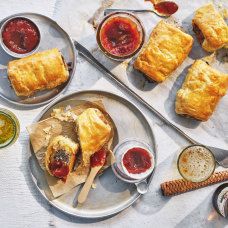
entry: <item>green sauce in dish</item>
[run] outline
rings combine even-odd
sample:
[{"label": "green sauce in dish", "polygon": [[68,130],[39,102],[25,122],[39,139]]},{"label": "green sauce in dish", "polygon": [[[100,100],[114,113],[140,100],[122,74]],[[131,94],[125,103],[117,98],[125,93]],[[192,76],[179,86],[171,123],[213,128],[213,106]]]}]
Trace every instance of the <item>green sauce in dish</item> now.
[{"label": "green sauce in dish", "polygon": [[13,119],[7,115],[0,113],[0,144],[4,144],[11,141],[13,138],[15,134],[16,128],[15,130],[15,125]]}]

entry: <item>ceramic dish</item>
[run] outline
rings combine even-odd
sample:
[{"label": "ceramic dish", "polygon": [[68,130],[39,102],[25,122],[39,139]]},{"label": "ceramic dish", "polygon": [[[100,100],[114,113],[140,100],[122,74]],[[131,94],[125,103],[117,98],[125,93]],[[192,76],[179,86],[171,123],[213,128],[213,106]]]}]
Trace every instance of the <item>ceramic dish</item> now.
[{"label": "ceramic dish", "polygon": [[[135,16],[135,15],[128,12],[114,12],[105,17],[101,22],[98,27],[96,35],[97,42],[100,49],[106,56],[112,59],[119,61],[123,61],[132,57],[138,53],[142,47],[144,43],[145,39],[145,30],[143,25],[139,18]],[[105,27],[106,25],[110,26],[107,24],[114,19],[115,20],[119,18],[129,20],[130,23],[133,23],[136,28],[134,28],[139,34],[138,46],[130,53],[121,55],[113,54],[110,52],[103,46],[101,37],[102,31]],[[123,45],[129,45],[128,41],[127,40],[123,40],[121,39],[127,39],[126,37],[130,36],[128,35],[130,34],[125,34],[124,36],[123,34],[118,38],[113,37],[111,41],[109,40],[110,43],[120,42],[120,38],[125,44]],[[119,33],[124,33],[125,31],[121,28],[125,26],[120,25],[122,26],[120,26],[116,28],[118,32],[114,35],[118,35]],[[132,35],[136,33],[130,33],[133,37],[130,38],[136,38]],[[111,31],[112,37],[113,35]],[[120,48],[123,49],[123,47]],[[118,31],[121,30],[120,32]],[[113,47],[114,48],[115,44]]]},{"label": "ceramic dish", "polygon": [[[38,164],[36,159],[33,154],[31,148],[29,148],[32,154],[29,160],[30,165],[31,175],[37,189],[50,203],[54,207],[68,214],[79,217],[88,218],[103,218],[117,213],[125,209],[134,203],[139,198],[141,194],[138,193],[135,185],[123,182],[116,177],[110,168],[103,173],[96,182],[96,190],[91,190],[86,202],[82,205],[75,205],[75,202],[80,186],[73,189],[69,192],[55,199],[51,198],[50,190],[45,180],[43,171]],[[104,105],[107,112],[111,117],[114,122],[117,129],[113,143],[113,147],[118,144],[118,142],[130,137],[136,137],[148,143],[156,154],[155,142],[154,140],[153,133],[147,121],[142,113],[131,103],[123,98],[111,93],[99,91],[81,91],[68,95],[53,102],[39,115],[36,121],[42,120],[48,118],[54,107],[59,107],[76,104],[83,100],[92,101],[101,100]],[[126,113],[127,115],[120,116],[119,113]],[[128,127],[129,131],[126,131],[126,127]]]},{"label": "ceramic dish", "polygon": [[16,17],[24,17],[29,19],[35,23],[39,28],[41,37],[39,46],[36,51],[42,51],[54,48],[58,48],[61,52],[67,64],[70,64],[70,72],[69,79],[64,83],[57,87],[50,90],[45,90],[37,92],[29,97],[18,97],[11,86],[7,74],[7,65],[9,61],[14,60],[13,57],[6,53],[4,49],[0,48],[0,70],[1,74],[0,85],[0,97],[1,97],[9,102],[19,106],[28,107],[33,107],[43,105],[49,102],[65,91],[67,87],[71,81],[75,71],[76,63],[76,55],[74,46],[71,39],[67,33],[54,21],[52,19],[42,15],[33,13],[19,13],[21,14],[16,14],[4,19],[0,23],[0,27],[6,21],[11,18]]}]

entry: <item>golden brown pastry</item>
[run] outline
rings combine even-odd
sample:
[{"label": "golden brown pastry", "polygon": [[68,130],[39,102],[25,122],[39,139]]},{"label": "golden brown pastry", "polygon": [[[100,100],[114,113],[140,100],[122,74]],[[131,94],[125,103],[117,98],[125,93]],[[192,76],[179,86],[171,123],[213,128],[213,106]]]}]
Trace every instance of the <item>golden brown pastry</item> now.
[{"label": "golden brown pastry", "polygon": [[216,106],[221,97],[225,95],[228,87],[228,75],[220,72],[214,69],[202,60],[196,60],[189,70],[184,83],[183,84],[181,89],[177,92],[176,101],[175,106],[176,104],[176,114],[185,114],[189,116],[193,117],[199,120],[205,121],[209,119],[215,109]]},{"label": "golden brown pastry", "polygon": [[192,47],[193,42],[193,38],[189,35],[183,32],[179,29],[163,21],[160,21],[151,33],[150,38],[147,44],[137,58],[134,64],[134,68],[139,70],[155,81],[160,82],[164,81],[168,77],[185,59],[188,55]]},{"label": "golden brown pastry", "polygon": [[195,15],[192,21],[193,29],[193,30],[196,34],[198,40],[204,49],[209,52],[212,52],[225,46],[228,45],[228,27],[225,22],[222,16],[215,9],[214,7],[211,3],[199,8],[195,13]]},{"label": "golden brown pastry", "polygon": [[10,61],[8,65],[8,76],[14,89],[17,96],[29,96],[38,90],[50,89],[54,88],[68,80],[69,74],[68,69],[63,59],[61,54],[57,48],[37,53],[24,58],[18,60]]},{"label": "golden brown pastry", "polygon": [[77,143],[74,142],[70,139],[61,135],[59,135],[54,138],[49,145],[45,154],[45,166],[50,175],[54,176],[63,180],[67,180],[66,179],[68,175],[72,170],[75,162],[75,156],[77,152],[79,147]]},{"label": "golden brown pastry", "polygon": [[95,108],[87,108],[82,114],[78,116],[78,118],[76,122],[77,126],[77,131],[81,147],[83,164],[86,165],[90,163],[90,159],[91,155],[92,155],[99,150],[109,141],[111,134],[111,127],[106,119],[106,118],[103,113],[99,110]]}]

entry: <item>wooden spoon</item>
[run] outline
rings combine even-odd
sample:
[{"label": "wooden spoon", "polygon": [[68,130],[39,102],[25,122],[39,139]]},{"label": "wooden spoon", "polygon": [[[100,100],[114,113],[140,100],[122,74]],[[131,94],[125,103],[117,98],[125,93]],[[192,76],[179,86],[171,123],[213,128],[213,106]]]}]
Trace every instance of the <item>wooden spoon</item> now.
[{"label": "wooden spoon", "polygon": [[101,149],[92,155],[90,159],[91,168],[89,176],[88,176],[84,185],[78,197],[78,203],[82,204],[86,201],[87,197],[92,185],[95,178],[100,169],[102,168],[106,160],[106,154],[107,154],[105,149]]}]

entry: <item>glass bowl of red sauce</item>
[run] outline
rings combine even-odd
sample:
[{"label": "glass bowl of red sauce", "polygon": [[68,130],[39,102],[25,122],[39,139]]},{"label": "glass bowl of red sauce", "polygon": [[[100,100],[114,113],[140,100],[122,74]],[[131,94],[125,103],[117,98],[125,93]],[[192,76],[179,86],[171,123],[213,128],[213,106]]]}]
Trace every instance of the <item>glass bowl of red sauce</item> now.
[{"label": "glass bowl of red sauce", "polygon": [[101,22],[98,27],[96,36],[98,45],[103,53],[110,58],[118,61],[122,61],[132,57],[139,52],[144,43],[145,39],[145,31],[143,26],[140,20],[133,14],[126,12],[114,12],[105,17]]},{"label": "glass bowl of red sauce", "polygon": [[36,51],[38,49],[40,42],[41,37],[40,32],[38,27],[34,22],[29,19],[25,17],[11,17],[2,24],[1,29],[1,34],[0,39],[2,48],[6,51],[5,52],[12,56],[17,58],[21,58],[30,55]]},{"label": "glass bowl of red sauce", "polygon": [[114,153],[116,158],[116,162],[112,165],[112,169],[116,176],[120,179],[126,182],[131,183],[136,183],[140,182],[145,179],[153,172],[155,165],[155,155],[153,151],[152,150],[150,145],[140,140],[136,139],[128,139],[118,144],[114,149]]}]

